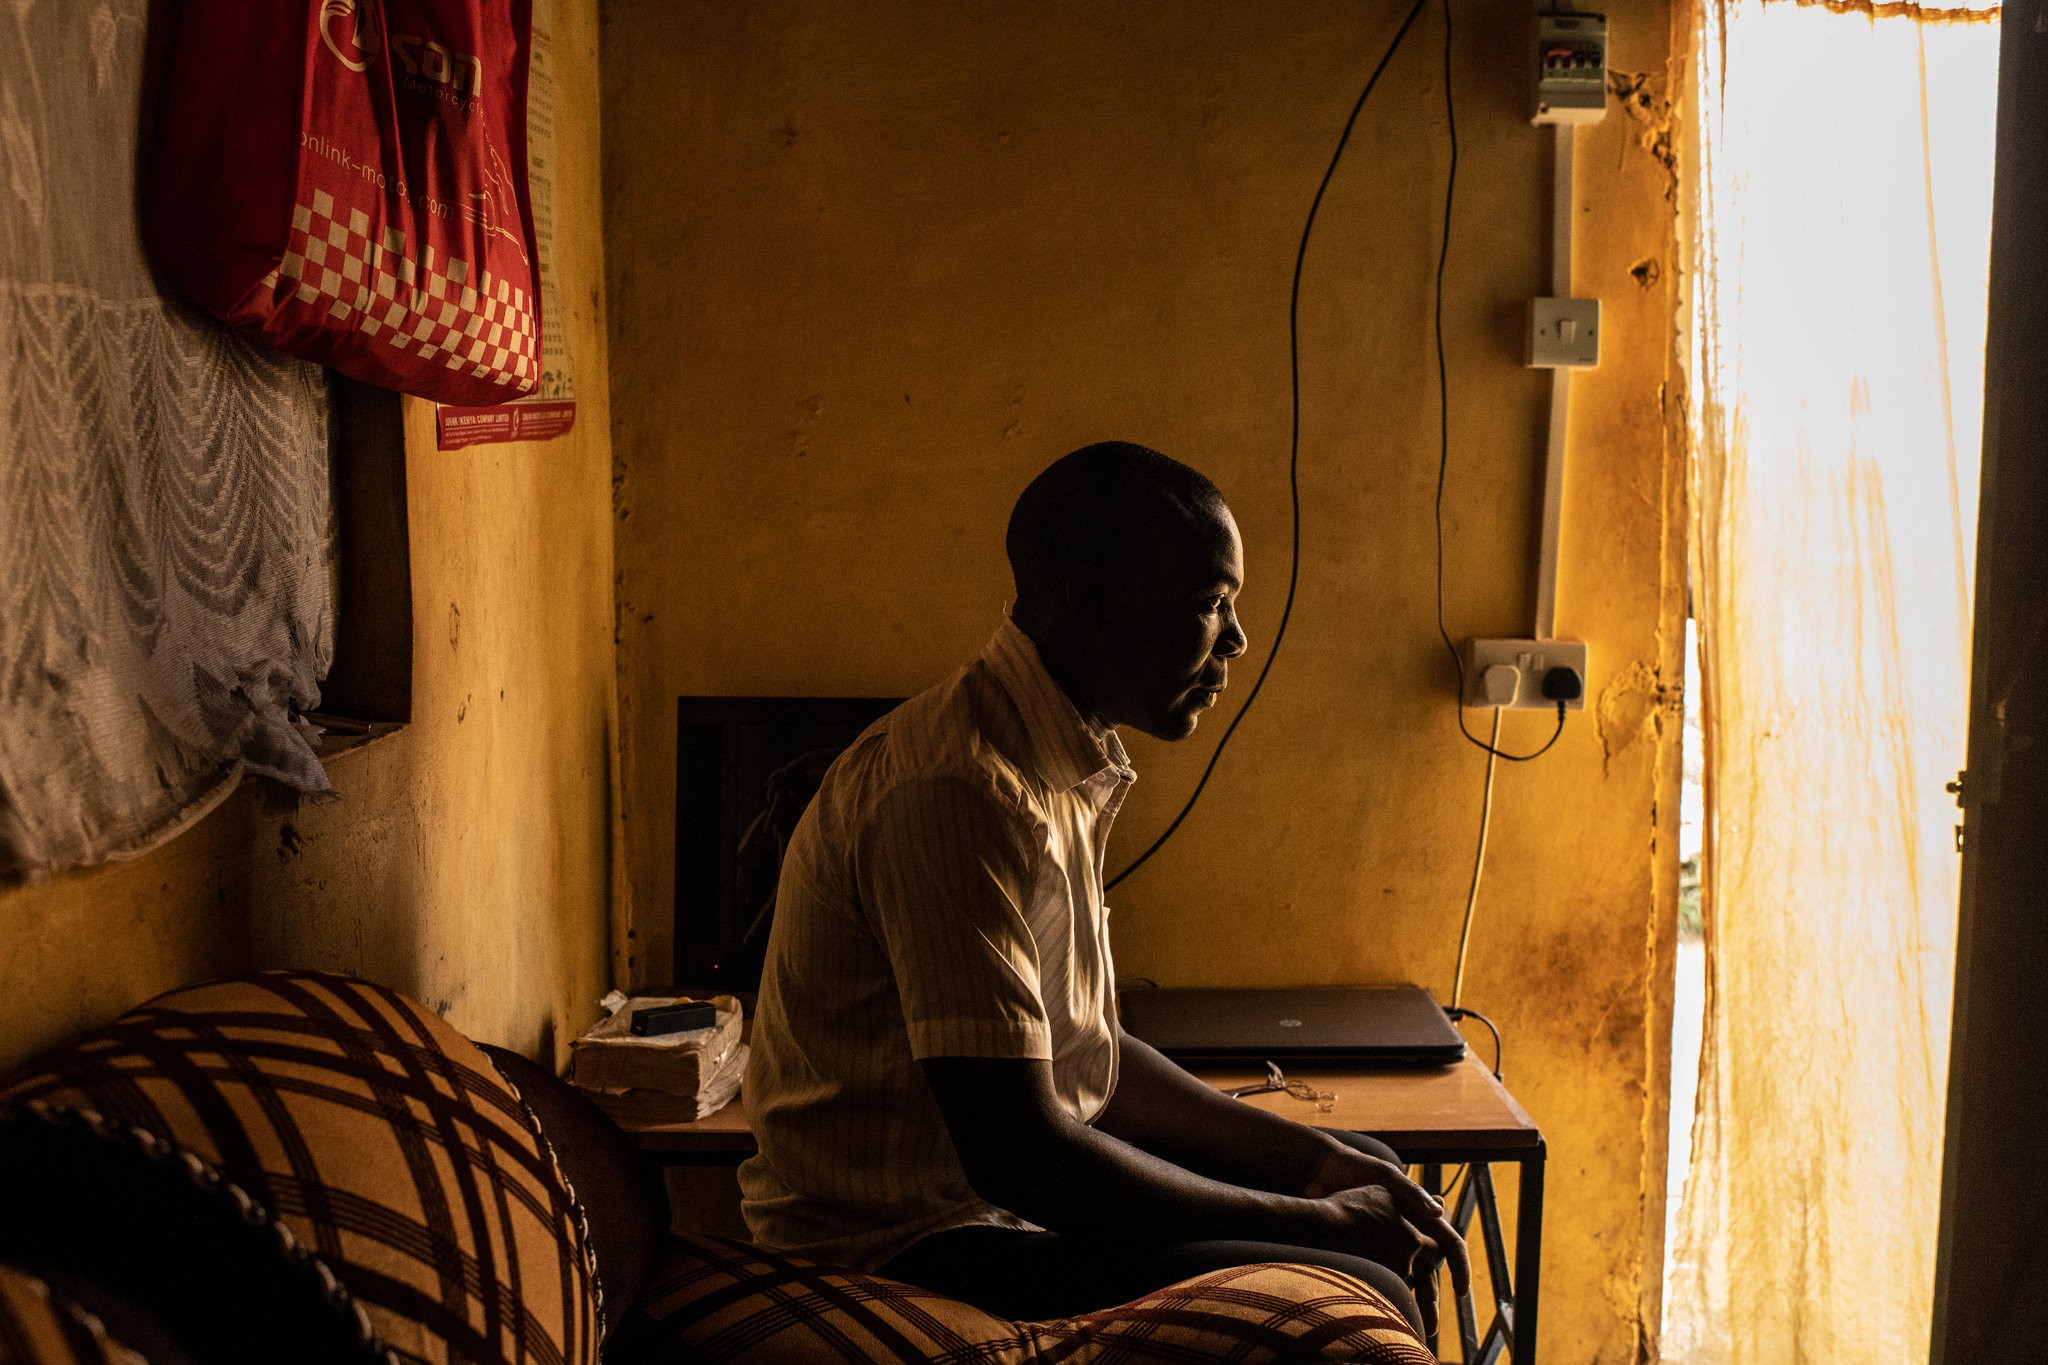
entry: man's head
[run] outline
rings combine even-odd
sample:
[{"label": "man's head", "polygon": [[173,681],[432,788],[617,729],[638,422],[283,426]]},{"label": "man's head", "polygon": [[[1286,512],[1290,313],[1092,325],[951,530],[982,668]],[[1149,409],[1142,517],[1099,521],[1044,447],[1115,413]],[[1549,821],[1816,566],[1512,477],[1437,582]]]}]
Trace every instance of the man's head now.
[{"label": "man's head", "polygon": [[1228,662],[1247,646],[1233,608],[1243,575],[1241,544],[1234,520],[1215,485],[1197,471],[1149,448],[1122,441],[1084,446],[1048,467],[1024,490],[1012,514],[1005,542],[1018,589],[1013,619],[1034,641],[1046,666],[1084,714],[1102,725],[1127,725],[1165,740],[1185,738],[1224,687]]}]

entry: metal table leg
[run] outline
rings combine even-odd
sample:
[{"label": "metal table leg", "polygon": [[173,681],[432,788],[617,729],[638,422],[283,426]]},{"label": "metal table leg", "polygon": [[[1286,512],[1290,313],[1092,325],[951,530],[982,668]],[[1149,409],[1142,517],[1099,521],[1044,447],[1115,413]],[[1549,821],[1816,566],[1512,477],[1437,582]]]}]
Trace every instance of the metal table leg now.
[{"label": "metal table leg", "polygon": [[1475,1308],[1469,1296],[1459,1301],[1458,1323],[1462,1360],[1469,1365],[1494,1365],[1505,1357],[1520,1365],[1532,1365],[1535,1359],[1544,1183],[1544,1150],[1539,1146],[1530,1154],[1511,1158],[1520,1168],[1517,1235],[1512,1280],[1490,1162],[1476,1160],[1469,1166],[1451,1221],[1461,1235],[1467,1235],[1476,1220],[1481,1248],[1493,1287],[1494,1313],[1484,1333],[1479,1332]]},{"label": "metal table leg", "polygon": [[1533,1365],[1536,1355],[1540,1277],[1540,1254],[1543,1212],[1546,1151],[1540,1141],[1535,1151],[1520,1160],[1516,1251],[1515,1334],[1514,1357],[1517,1365]]}]

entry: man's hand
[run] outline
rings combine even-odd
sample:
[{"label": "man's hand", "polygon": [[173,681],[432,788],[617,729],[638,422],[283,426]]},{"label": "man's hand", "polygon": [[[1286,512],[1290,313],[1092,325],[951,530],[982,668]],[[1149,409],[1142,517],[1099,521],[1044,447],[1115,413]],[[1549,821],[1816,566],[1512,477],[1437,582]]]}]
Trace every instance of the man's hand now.
[{"label": "man's hand", "polygon": [[1351,1217],[1362,1235],[1361,1253],[1395,1270],[1413,1286],[1427,1333],[1436,1332],[1435,1268],[1440,1263],[1448,1263],[1455,1291],[1461,1296],[1470,1293],[1469,1255],[1462,1239],[1451,1225],[1440,1201],[1407,1178],[1405,1171],[1393,1164],[1335,1142],[1303,1192],[1305,1197],[1324,1200]]}]

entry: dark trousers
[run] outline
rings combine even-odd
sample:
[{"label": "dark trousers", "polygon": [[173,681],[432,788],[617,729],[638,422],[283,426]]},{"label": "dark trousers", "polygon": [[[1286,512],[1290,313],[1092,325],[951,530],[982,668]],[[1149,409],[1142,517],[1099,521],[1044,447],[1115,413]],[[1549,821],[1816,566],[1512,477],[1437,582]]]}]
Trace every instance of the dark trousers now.
[{"label": "dark trousers", "polygon": [[[1260,1262],[1300,1263],[1333,1269],[1364,1281],[1390,1300],[1420,1333],[1420,1318],[1412,1290],[1393,1270],[1360,1256],[1321,1249],[1247,1240],[1205,1240],[1164,1246],[1131,1244],[1104,1237],[1079,1237],[979,1225],[945,1230],[920,1240],[880,1269],[883,1275],[947,1294],[1002,1317],[1020,1320],[1059,1318],[1112,1307],[1192,1276]],[[1373,1138],[1328,1128],[1326,1133],[1367,1153],[1400,1164],[1395,1152]]]}]

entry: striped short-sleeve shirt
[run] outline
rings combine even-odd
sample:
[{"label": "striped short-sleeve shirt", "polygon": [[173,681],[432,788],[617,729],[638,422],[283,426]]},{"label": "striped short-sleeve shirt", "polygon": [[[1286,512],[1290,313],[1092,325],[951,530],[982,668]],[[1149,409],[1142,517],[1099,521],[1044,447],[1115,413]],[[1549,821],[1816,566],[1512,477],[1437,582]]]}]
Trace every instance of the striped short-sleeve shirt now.
[{"label": "striped short-sleeve shirt", "polygon": [[966,1224],[1030,1225],[978,1198],[964,1176],[918,1059],[946,1056],[1049,1059],[1060,1103],[1080,1122],[1094,1121],[1117,1081],[1112,970],[1101,884],[1103,845],[1133,775],[1114,731],[1090,726],[1043,667],[1031,640],[1006,620],[977,660],[874,724],[833,765],[793,836],[784,861],[745,1081],[746,1104],[761,1151],[739,1170],[745,1217],[763,1244],[873,1270],[927,1234]]}]

